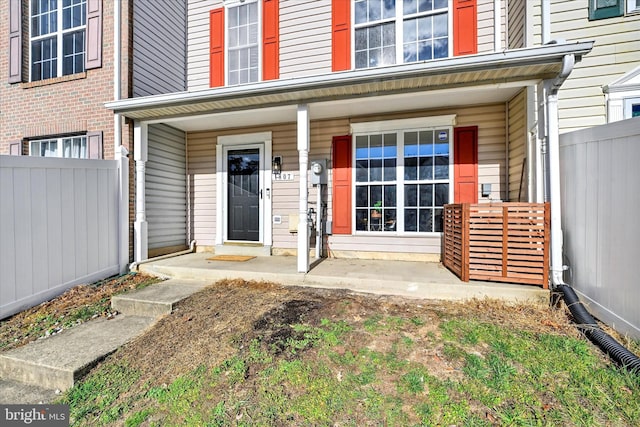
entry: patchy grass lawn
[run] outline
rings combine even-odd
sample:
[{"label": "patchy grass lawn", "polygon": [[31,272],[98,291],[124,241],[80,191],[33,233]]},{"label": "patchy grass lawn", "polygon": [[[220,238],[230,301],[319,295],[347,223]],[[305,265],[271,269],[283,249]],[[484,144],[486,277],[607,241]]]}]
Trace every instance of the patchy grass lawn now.
[{"label": "patchy grass lawn", "polygon": [[5,351],[25,344],[38,338],[54,334],[96,317],[109,317],[116,314],[111,311],[110,302],[112,296],[124,292],[145,287],[151,284],[159,282],[158,278],[141,274],[128,274],[115,278],[111,278],[91,284],[75,286],[56,298],[21,312],[0,322],[0,351]]},{"label": "patchy grass lawn", "polygon": [[151,330],[114,353],[62,397],[62,403],[71,404],[72,425],[100,425],[151,426],[184,425],[202,426],[377,425],[409,426],[418,425],[640,425],[640,379],[616,368],[570,324],[566,311],[525,304],[509,305],[490,300],[456,303],[361,295],[342,291],[283,287],[274,284],[239,281],[222,281],[181,302],[174,313],[161,319]]}]

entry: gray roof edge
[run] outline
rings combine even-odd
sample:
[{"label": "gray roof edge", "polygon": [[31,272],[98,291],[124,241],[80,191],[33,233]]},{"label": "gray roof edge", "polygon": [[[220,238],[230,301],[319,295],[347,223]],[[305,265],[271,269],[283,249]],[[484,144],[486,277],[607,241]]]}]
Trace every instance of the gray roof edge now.
[{"label": "gray roof edge", "polygon": [[105,103],[105,107],[119,113],[165,107],[187,103],[194,103],[240,97],[265,95],[324,88],[338,85],[363,84],[375,81],[471,71],[489,70],[501,67],[543,64],[559,61],[566,55],[574,55],[578,61],[592,50],[594,41],[585,42],[555,43],[540,46],[494,52],[384,67],[337,72],[306,77],[273,80],[238,86],[230,86],[194,91],[178,92],[112,101]]}]

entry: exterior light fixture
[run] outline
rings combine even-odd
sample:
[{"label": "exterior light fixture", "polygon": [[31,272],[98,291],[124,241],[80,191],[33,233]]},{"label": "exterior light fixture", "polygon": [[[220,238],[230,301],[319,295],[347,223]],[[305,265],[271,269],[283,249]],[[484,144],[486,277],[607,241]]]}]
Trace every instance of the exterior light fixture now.
[{"label": "exterior light fixture", "polygon": [[281,174],[282,162],[282,157],[280,156],[274,156],[272,162],[272,173],[276,175],[280,175]]}]

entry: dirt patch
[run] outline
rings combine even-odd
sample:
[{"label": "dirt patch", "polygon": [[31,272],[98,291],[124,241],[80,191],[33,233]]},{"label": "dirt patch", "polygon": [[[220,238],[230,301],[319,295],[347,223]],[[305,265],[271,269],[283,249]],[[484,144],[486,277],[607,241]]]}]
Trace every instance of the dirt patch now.
[{"label": "dirt patch", "polygon": [[133,290],[162,280],[145,274],[128,274],[115,278],[111,278],[90,284],[78,285],[68,290],[61,295],[51,300],[18,313],[11,317],[0,321],[0,352],[21,346],[38,338],[54,334],[96,317],[111,317],[118,314],[111,310],[110,300],[113,295]]}]

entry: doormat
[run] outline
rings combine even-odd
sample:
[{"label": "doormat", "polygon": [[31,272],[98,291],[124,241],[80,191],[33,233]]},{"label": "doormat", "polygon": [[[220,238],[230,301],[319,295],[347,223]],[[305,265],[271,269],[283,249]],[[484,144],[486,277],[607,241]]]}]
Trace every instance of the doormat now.
[{"label": "doormat", "polygon": [[255,258],[255,256],[232,255],[231,255],[217,255],[206,259],[208,260],[215,261],[228,261],[243,262]]}]

